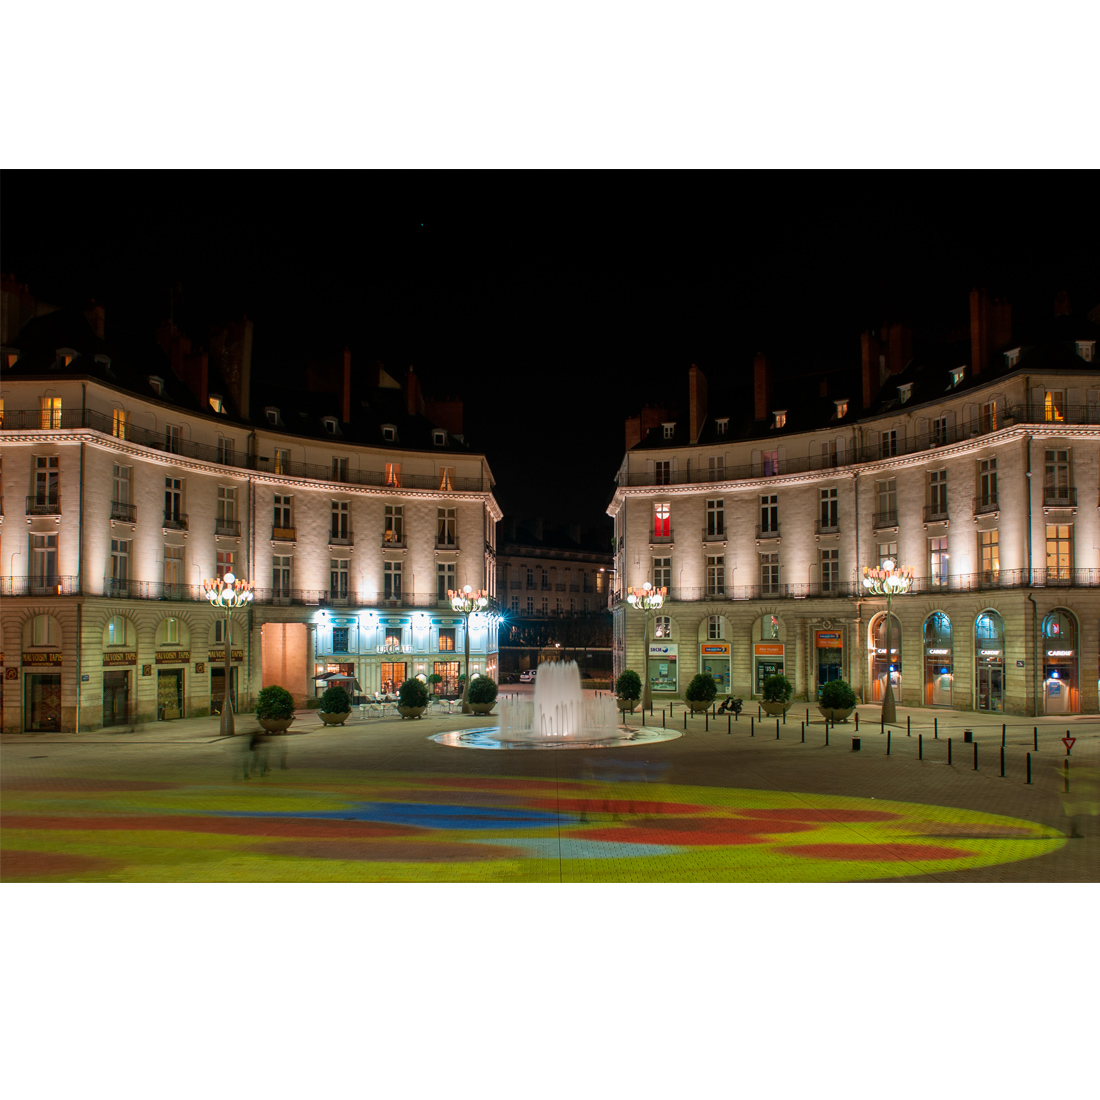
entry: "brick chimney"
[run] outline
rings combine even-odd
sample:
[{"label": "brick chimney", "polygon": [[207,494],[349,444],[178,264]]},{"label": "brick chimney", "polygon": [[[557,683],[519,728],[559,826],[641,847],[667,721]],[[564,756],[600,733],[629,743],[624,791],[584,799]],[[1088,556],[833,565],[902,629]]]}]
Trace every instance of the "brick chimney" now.
[{"label": "brick chimney", "polygon": [[424,403],[418,378],[414,374],[414,369],[410,364],[405,380],[404,386],[407,412],[411,416],[424,412]]},{"label": "brick chimney", "polygon": [[105,326],[105,308],[97,304],[94,302],[86,309],[84,314],[90,326],[100,340],[104,340]]},{"label": "brick chimney", "polygon": [[625,433],[626,449],[628,450],[645,440],[652,429],[671,419],[670,410],[665,407],[652,407],[647,404],[642,409],[638,416],[627,418],[625,422]]},{"label": "brick chimney", "polygon": [[211,331],[210,342],[210,357],[220,373],[229,392],[224,396],[229,398],[241,417],[247,419],[250,414],[250,384],[253,335],[253,324],[246,316],[239,320],[220,325]]},{"label": "brick chimney", "polygon": [[897,374],[903,371],[913,356],[913,332],[909,326],[901,323],[895,323],[888,326],[883,326],[886,339],[886,366],[889,374]]},{"label": "brick chimney", "polygon": [[690,440],[693,444],[698,442],[707,416],[707,385],[706,378],[694,363],[689,370],[689,414]]},{"label": "brick chimney", "polygon": [[767,419],[770,411],[771,393],[771,379],[767,356],[759,351],[754,358],[754,418],[758,421]]},{"label": "brick chimney", "polygon": [[351,419],[351,356],[350,349],[345,346],[342,359],[341,418],[343,423],[350,423]]},{"label": "brick chimney", "polygon": [[869,330],[861,334],[862,405],[864,410],[870,409],[877,398],[881,384],[881,366],[882,346],[876,334]]},{"label": "brick chimney", "polygon": [[990,298],[986,289],[974,288],[970,295],[971,365],[972,376],[978,376],[987,364],[992,353],[1012,341],[1011,304],[999,298]]}]

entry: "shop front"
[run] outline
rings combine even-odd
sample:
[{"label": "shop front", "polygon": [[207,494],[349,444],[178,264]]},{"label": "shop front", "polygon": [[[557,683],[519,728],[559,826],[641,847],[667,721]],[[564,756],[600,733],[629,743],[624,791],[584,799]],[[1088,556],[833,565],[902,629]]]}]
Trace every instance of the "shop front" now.
[{"label": "shop front", "polygon": [[887,616],[883,614],[876,617],[871,627],[871,673],[872,701],[881,702],[884,697],[888,674],[893,688],[895,699],[900,699],[902,676],[902,644],[901,625],[896,616],[891,615],[890,636],[887,640]]},{"label": "shop front", "polygon": [[1059,609],[1048,614],[1043,622],[1043,677],[1044,713],[1051,715],[1077,713],[1077,634],[1075,620],[1069,612]]},{"label": "shop front", "polygon": [[824,685],[830,681],[843,679],[843,632],[838,629],[819,629],[814,631],[814,648],[817,670],[817,694],[819,699]]},{"label": "shop front", "polygon": [[64,656],[58,652],[23,652],[23,665],[36,671],[26,671],[24,678],[24,730],[29,731],[58,731],[61,727],[61,676],[60,669]]},{"label": "shop front", "polygon": [[677,667],[678,643],[654,642],[649,644],[647,667],[651,692],[675,693],[678,688],[678,674]]},{"label": "shop front", "polygon": [[433,673],[441,677],[441,681],[433,685],[434,694],[445,696],[457,696],[460,692],[459,688],[460,662],[456,661],[434,661],[433,666]]},{"label": "shop front", "polygon": [[754,674],[755,694],[762,695],[764,682],[769,676],[784,674],[785,664],[785,644],[780,642],[756,642],[754,646]]},{"label": "shop front", "polygon": [[167,650],[156,652],[157,673],[157,719],[163,721],[178,719],[185,716],[185,676],[186,666],[190,661],[190,650]]},{"label": "shop front", "polygon": [[[208,662],[210,673],[210,699],[211,713],[221,713],[225,692],[225,648],[208,651]],[[244,655],[243,649],[231,648],[231,659],[230,680],[231,702],[234,712],[239,713],[238,695],[239,667],[243,663]]]},{"label": "shop front", "polygon": [[1003,620],[997,612],[987,611],[979,615],[975,624],[976,703],[978,710],[1002,714],[1004,708],[1004,659],[1005,645]]},{"label": "shop front", "polygon": [[729,694],[731,681],[730,676],[731,646],[729,642],[712,641],[700,643],[700,669],[714,678],[719,695]]},{"label": "shop front", "polygon": [[131,680],[132,672],[137,660],[136,651],[105,651],[103,657],[102,688],[103,692],[102,723],[104,727],[128,724],[130,720],[130,698],[132,687]]},{"label": "shop front", "polygon": [[926,620],[924,626],[924,705],[951,707],[953,695],[953,629],[949,617],[941,611],[935,611]]}]

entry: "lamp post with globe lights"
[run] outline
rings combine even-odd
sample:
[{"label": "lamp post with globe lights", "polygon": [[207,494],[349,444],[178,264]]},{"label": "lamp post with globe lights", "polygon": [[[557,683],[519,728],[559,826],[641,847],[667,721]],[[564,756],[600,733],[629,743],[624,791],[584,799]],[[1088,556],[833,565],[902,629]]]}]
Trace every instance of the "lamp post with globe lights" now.
[{"label": "lamp post with globe lights", "polygon": [[870,594],[887,596],[886,634],[887,668],[886,684],[882,704],[881,719],[883,723],[893,723],[896,719],[896,709],[892,685],[892,599],[894,595],[902,595],[908,592],[913,582],[913,567],[900,567],[889,557],[878,567],[863,567],[862,585]]},{"label": "lamp post with globe lights", "polygon": [[484,608],[488,603],[488,594],[483,590],[474,591],[470,585],[466,585],[462,590],[448,590],[447,594],[453,610],[464,615],[464,641],[464,684],[462,700],[462,713],[473,713],[468,703],[470,642],[469,623],[470,615]]},{"label": "lamp post with globe lights", "polygon": [[627,603],[642,612],[644,618],[643,663],[642,678],[643,688],[642,707],[643,715],[647,708],[652,708],[652,700],[648,664],[648,626],[649,612],[661,609],[667,594],[667,587],[655,588],[647,581],[640,587],[630,588],[626,597]]},{"label": "lamp post with globe lights", "polygon": [[225,622],[223,637],[225,647],[224,658],[224,690],[220,728],[222,736],[232,736],[235,731],[230,687],[231,683],[231,617],[234,609],[247,606],[253,599],[253,586],[251,582],[238,579],[231,572],[213,580],[203,579],[203,585],[206,597],[212,606],[225,609]]}]

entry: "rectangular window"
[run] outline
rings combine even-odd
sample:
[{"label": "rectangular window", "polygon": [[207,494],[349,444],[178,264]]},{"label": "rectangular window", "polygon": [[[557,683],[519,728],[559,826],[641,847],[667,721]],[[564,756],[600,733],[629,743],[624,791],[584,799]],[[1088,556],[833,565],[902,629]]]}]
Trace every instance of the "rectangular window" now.
[{"label": "rectangular window", "polygon": [[655,484],[660,485],[671,484],[671,461],[657,461],[655,464]]},{"label": "rectangular window", "polygon": [[56,582],[57,572],[57,534],[48,535],[31,535],[32,549],[32,582],[38,586],[47,586]]},{"label": "rectangular window", "polygon": [[839,549],[821,549],[820,554],[821,580],[821,588],[823,592],[834,592],[837,588],[839,581]]},{"label": "rectangular window", "polygon": [[542,590],[547,590],[551,588],[550,573],[545,569],[540,569],[540,586]]},{"label": "rectangular window", "polygon": [[386,486],[393,487],[401,487],[401,464],[386,462],[385,467],[384,482]]},{"label": "rectangular window", "polygon": [[725,592],[724,556],[707,556],[707,596],[723,596]]},{"label": "rectangular window", "polygon": [[897,502],[896,479],[885,480],[876,483],[876,500],[877,504],[874,522],[876,526],[897,526]]},{"label": "rectangular window", "polygon": [[1045,451],[1045,469],[1044,500],[1051,501],[1070,500],[1070,474],[1069,449],[1057,449]]},{"label": "rectangular window", "polygon": [[349,480],[349,459],[346,457],[333,456],[331,463],[331,478],[333,481],[346,482]]},{"label": "rectangular window", "polygon": [[779,473],[779,465],[778,450],[762,452],[763,470],[764,476],[777,476]]},{"label": "rectangular window", "polygon": [[217,461],[222,464],[233,465],[235,460],[235,441],[220,436],[217,443]]},{"label": "rectangular window", "polygon": [[543,615],[548,614],[549,610],[549,602],[547,597],[543,597],[541,603],[541,608]]},{"label": "rectangular window", "polygon": [[330,559],[330,597],[336,599],[346,599],[348,595],[348,588],[349,564],[347,559]]},{"label": "rectangular window", "polygon": [[399,626],[388,626],[385,630],[385,645],[388,647],[395,647],[400,648],[403,644],[403,628]]},{"label": "rectangular window", "polygon": [[164,585],[170,589],[170,593],[183,584],[184,570],[184,547],[167,545],[164,548]]},{"label": "rectangular window", "polygon": [[711,481],[721,481],[725,479],[724,456],[708,457],[708,479]]},{"label": "rectangular window", "polygon": [[388,600],[401,599],[402,579],[402,563],[387,561],[384,565],[384,598]]},{"label": "rectangular window", "polygon": [[131,545],[130,541],[111,539],[111,578],[115,581],[125,581],[129,579],[130,573],[130,555]]},{"label": "rectangular window", "polygon": [[402,545],[404,541],[403,518],[403,506],[384,505],[384,527],[383,542]]},{"label": "rectangular window", "polygon": [[670,617],[664,616],[659,616],[654,619],[655,638],[671,638],[671,621]]},{"label": "rectangular window", "polygon": [[999,572],[999,559],[998,530],[979,532],[979,559],[983,582],[996,582]]},{"label": "rectangular window", "polygon": [[885,458],[898,455],[898,434],[897,430],[887,430],[882,433],[881,442],[881,457]]},{"label": "rectangular window", "polygon": [[456,632],[455,628],[440,628],[439,633],[439,652],[454,652],[456,643]]},{"label": "rectangular window", "polygon": [[61,397],[41,397],[41,429],[61,429]]},{"label": "rectangular window", "polygon": [[526,601],[527,605],[526,609],[528,614],[532,614],[534,611],[534,597],[528,596]]},{"label": "rectangular window", "polygon": [[511,609],[514,614],[519,614],[519,597],[514,595],[511,599]]},{"label": "rectangular window", "polygon": [[[939,587],[948,584],[948,565],[947,536],[929,538],[930,570],[931,585]],[[880,564],[882,559],[880,555]]]},{"label": "rectangular window", "polygon": [[1072,577],[1072,529],[1070,525],[1046,525],[1046,555],[1047,583],[1056,581],[1069,582]]},{"label": "rectangular window", "polygon": [[330,534],[333,541],[347,541],[350,536],[350,502],[342,501],[332,501],[331,510],[331,530]]},{"label": "rectangular window", "polygon": [[720,499],[706,500],[707,520],[707,533],[709,537],[720,537],[725,535],[724,522],[724,500]]},{"label": "rectangular window", "polygon": [[282,449],[276,448],[274,455],[274,472],[277,474],[288,474],[290,470],[290,453],[288,449]]},{"label": "rectangular window", "polygon": [[223,644],[226,639],[225,620],[220,618],[215,620],[215,635],[214,640],[216,644]]},{"label": "rectangular window", "polygon": [[779,590],[779,553],[760,554],[761,594],[777,594]]},{"label": "rectangular window", "polygon": [[217,492],[216,519],[219,525],[230,524],[234,523],[236,519],[236,513],[237,491],[235,487],[219,486]]},{"label": "rectangular window", "polygon": [[457,589],[456,574],[456,568],[455,563],[437,563],[437,600],[446,600],[448,591],[453,591]]},{"label": "rectangular window", "polygon": [[457,512],[455,508],[437,508],[437,546],[455,546],[457,541]]},{"label": "rectangular window", "polygon": [[454,491],[454,483],[455,467],[444,466],[440,468],[440,478],[439,489],[442,491]]},{"label": "rectangular window", "polygon": [[881,566],[885,561],[889,560],[897,564],[898,560],[898,545],[896,541],[882,542],[877,544],[879,565]]},{"label": "rectangular window", "polygon": [[344,654],[349,652],[349,640],[350,628],[346,627],[333,627],[333,653],[339,653]]},{"label": "rectangular window", "polygon": [[938,446],[945,445],[948,441],[947,417],[941,417],[932,420],[932,436],[931,441],[933,446]]},{"label": "rectangular window", "polygon": [[822,530],[836,530],[838,526],[838,491],[835,487],[820,489],[820,522]]},{"label": "rectangular window", "polygon": [[654,503],[654,521],[653,530],[654,538],[667,539],[671,537],[670,516],[670,503]]},{"label": "rectangular window", "polygon": [[291,558],[287,556],[272,556],[272,582],[273,594],[277,597],[289,597],[291,580]]},{"label": "rectangular window", "polygon": [[182,478],[165,477],[165,499],[164,504],[165,522],[181,523],[182,509]]},{"label": "rectangular window", "polygon": [[166,644],[178,644],[179,640],[179,620],[175,618],[170,618],[165,621],[165,633],[164,640]]},{"label": "rectangular window", "polygon": [[122,409],[116,408],[113,411],[112,428],[112,434],[116,437],[122,439],[127,438],[127,431],[129,416],[128,412]]},{"label": "rectangular window", "polygon": [[180,453],[181,449],[181,427],[177,425],[166,425],[165,432],[165,448],[168,453]]},{"label": "rectangular window", "polygon": [[235,573],[234,564],[234,551],[226,550],[218,550],[216,553],[216,574],[219,579],[224,577],[228,573]]},{"label": "rectangular window", "polygon": [[526,589],[533,589],[536,587],[535,582],[534,571],[532,567],[528,567],[526,570]]},{"label": "rectangular window", "polygon": [[671,558],[653,558],[653,583],[656,588],[671,588]]},{"label": "rectangular window", "polygon": [[760,501],[761,533],[779,531],[778,508],[778,495],[761,495]]},{"label": "rectangular window", "polygon": [[710,616],[708,619],[708,640],[720,640],[722,637],[722,621],[720,616]]},{"label": "rectangular window", "polygon": [[563,610],[563,602],[562,597],[558,596],[556,599],[556,613],[561,614]]},{"label": "rectangular window", "polygon": [[1065,390],[1047,390],[1045,394],[1044,407],[1044,419],[1048,422],[1060,422],[1064,420],[1065,414]]},{"label": "rectangular window", "polygon": [[997,489],[997,459],[979,460],[979,505],[984,508],[996,508],[998,500]]},{"label": "rectangular window", "polygon": [[820,453],[821,457],[820,464],[821,468],[832,468],[838,466],[838,459],[836,445],[835,441],[820,442]]},{"label": "rectangular window", "polygon": [[273,527],[280,530],[287,530],[293,528],[292,511],[292,497],[276,494],[273,499]]},{"label": "rectangular window", "polygon": [[113,468],[113,499],[114,503],[126,505],[130,504],[132,500],[132,476],[133,468],[128,466],[122,466],[115,464]]},{"label": "rectangular window", "polygon": [[59,458],[55,456],[35,456],[35,505],[57,507],[59,494]]},{"label": "rectangular window", "polygon": [[981,409],[980,428],[983,433],[996,431],[998,427],[997,410],[995,401],[983,403]]},{"label": "rectangular window", "polygon": [[947,488],[947,470],[929,472],[929,508],[930,516],[942,517],[948,515]]}]

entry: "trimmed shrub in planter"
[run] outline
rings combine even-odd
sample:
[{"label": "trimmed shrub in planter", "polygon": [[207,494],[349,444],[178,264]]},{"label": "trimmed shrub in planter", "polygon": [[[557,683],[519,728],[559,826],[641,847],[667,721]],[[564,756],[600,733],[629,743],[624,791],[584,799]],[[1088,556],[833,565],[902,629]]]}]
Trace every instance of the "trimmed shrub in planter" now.
[{"label": "trimmed shrub in planter", "polygon": [[831,721],[846,721],[854,709],[858,701],[855,693],[848,683],[842,680],[833,680],[823,686],[819,703],[819,710],[825,718]]},{"label": "trimmed shrub in planter", "polygon": [[689,684],[685,693],[685,698],[694,713],[708,710],[717,695],[717,686],[713,677],[706,672],[695,675]]},{"label": "trimmed shrub in planter", "polygon": [[402,683],[398,691],[398,711],[403,718],[417,718],[422,715],[428,704],[428,691],[424,682],[416,678],[410,678]]},{"label": "trimmed shrub in planter", "polygon": [[761,705],[764,712],[772,716],[783,715],[791,705],[791,697],[793,693],[793,686],[787,677],[782,674],[776,674],[766,678],[763,684]]},{"label": "trimmed shrub in planter", "polygon": [[471,680],[467,700],[474,713],[481,714],[490,714],[497,698],[498,690],[498,684],[489,676],[477,676]]},{"label": "trimmed shrub in planter", "polygon": [[258,695],[255,710],[257,718],[277,720],[290,718],[294,717],[294,703],[292,694],[286,689],[278,685],[270,685],[261,689]]},{"label": "trimmed shrub in planter", "polygon": [[620,674],[615,683],[615,689],[619,704],[621,710],[629,710],[633,712],[642,693],[642,685],[640,676],[634,670],[626,669]]},{"label": "trimmed shrub in planter", "polygon": [[334,685],[325,690],[320,698],[320,709],[322,722],[327,725],[342,725],[351,712],[351,699],[349,694],[344,688]]}]

